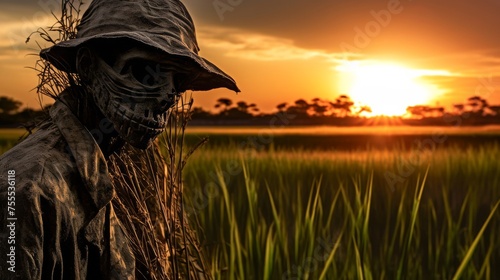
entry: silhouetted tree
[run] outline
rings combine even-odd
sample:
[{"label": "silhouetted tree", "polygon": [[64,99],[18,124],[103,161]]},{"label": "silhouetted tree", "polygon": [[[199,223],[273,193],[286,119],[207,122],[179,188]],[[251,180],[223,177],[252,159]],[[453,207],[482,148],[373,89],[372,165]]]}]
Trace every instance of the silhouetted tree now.
[{"label": "silhouetted tree", "polygon": [[484,111],[484,109],[488,107],[488,102],[484,99],[479,96],[474,96],[469,98],[468,98],[466,106],[467,106],[468,110],[474,113],[482,114]]},{"label": "silhouetted tree", "polygon": [[281,103],[277,105],[276,108],[277,108],[279,112],[284,112],[286,108],[288,105],[287,103]]},{"label": "silhouetted tree", "polygon": [[436,118],[441,117],[443,116],[445,112],[445,108],[440,106],[436,107],[433,107],[429,108],[428,116],[430,117],[434,117]]},{"label": "silhouetted tree", "polygon": [[249,106],[245,101],[240,101],[236,103],[237,109],[239,109],[241,111],[246,112],[248,110]]},{"label": "silhouetted tree", "polygon": [[223,107],[221,111],[227,111],[229,107],[233,104],[233,101],[231,99],[223,98],[219,98],[216,103],[215,108],[220,108],[222,105]]},{"label": "silhouetted tree", "polygon": [[248,105],[248,109],[249,109],[254,113],[258,113],[260,110],[255,103],[251,103],[253,104]]},{"label": "silhouetted tree", "polygon": [[358,116],[362,114],[363,112],[372,113],[372,109],[368,106],[364,105],[366,106],[361,106],[357,112],[356,111],[356,115],[358,115]]},{"label": "silhouetted tree", "polygon": [[413,116],[415,117],[422,118],[426,118],[435,117],[433,118],[441,117],[443,116],[445,112],[445,108],[440,106],[436,107],[432,107],[425,105],[418,105],[414,106],[411,106],[407,107],[407,112]]},{"label": "silhouetted tree", "polygon": [[351,114],[353,109],[354,103],[347,95],[342,95],[337,98],[335,103],[331,102],[330,103],[331,105],[337,113],[338,116],[345,117]]},{"label": "silhouetted tree", "polygon": [[3,96],[1,97],[0,98],[0,113],[6,114],[10,114],[14,113],[19,109],[22,104],[20,101],[17,101],[9,97]]},{"label": "silhouetted tree", "polygon": [[328,111],[329,106],[328,102],[324,101],[323,101],[319,98],[315,98],[313,99],[312,100],[312,104],[310,105],[311,111],[312,114],[317,117],[325,116],[325,115]]},{"label": "silhouetted tree", "polygon": [[419,105],[415,105],[417,106],[411,106],[407,107],[406,111],[412,116],[415,117],[420,118],[424,118],[425,116],[426,108],[424,108],[428,106]]},{"label": "silhouetted tree", "polygon": [[248,104],[244,101],[241,101],[236,103],[236,109],[243,113],[250,115],[253,113],[251,112],[258,112],[259,110],[257,107],[256,103]]},{"label": "silhouetted tree", "polygon": [[453,113],[457,115],[461,115],[464,112],[465,106],[464,104],[454,104],[453,107]]},{"label": "silhouetted tree", "polygon": [[300,99],[295,101],[295,105],[300,108],[306,109],[309,108],[309,105],[306,100],[302,99]]},{"label": "silhouetted tree", "polygon": [[302,118],[307,118],[308,116],[308,111],[310,107],[310,105],[304,99],[300,99],[295,101],[293,106],[289,106],[286,111],[291,114],[293,115],[297,115],[297,117]]}]

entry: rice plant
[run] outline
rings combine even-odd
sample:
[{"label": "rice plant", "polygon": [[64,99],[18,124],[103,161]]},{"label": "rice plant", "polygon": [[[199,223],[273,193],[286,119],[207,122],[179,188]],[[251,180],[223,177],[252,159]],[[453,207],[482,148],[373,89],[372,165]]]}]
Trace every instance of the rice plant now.
[{"label": "rice plant", "polygon": [[500,151],[497,146],[486,146],[464,151],[451,148],[420,155],[416,169],[395,186],[389,186],[384,173],[397,170],[401,162],[408,161],[412,153],[401,151],[318,152],[310,151],[243,151],[235,149],[202,150],[194,154],[184,173],[190,219],[199,222],[199,232],[203,237],[203,249],[211,263],[212,274],[215,279],[422,279],[496,279],[500,272],[496,265],[500,259],[499,246],[500,214],[497,207],[500,200],[498,158]]}]

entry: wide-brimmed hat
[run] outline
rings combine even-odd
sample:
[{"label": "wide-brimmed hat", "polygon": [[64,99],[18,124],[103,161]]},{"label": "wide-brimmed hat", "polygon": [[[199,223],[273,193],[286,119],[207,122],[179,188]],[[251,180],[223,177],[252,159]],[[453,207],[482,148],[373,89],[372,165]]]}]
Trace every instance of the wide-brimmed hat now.
[{"label": "wide-brimmed hat", "polygon": [[240,91],[232,78],[210,62],[198,55],[199,49],[196,38],[194,25],[192,19],[184,5],[178,0],[93,0],[88,9],[83,16],[75,39],[64,41],[41,51],[40,56],[49,61],[58,69],[72,73],[76,72],[76,54],[79,47],[91,41],[106,39],[110,41],[118,39],[130,39],[154,48],[177,59],[186,60],[194,63],[193,80],[186,89],[193,90],[207,90],[222,87],[238,92]]}]

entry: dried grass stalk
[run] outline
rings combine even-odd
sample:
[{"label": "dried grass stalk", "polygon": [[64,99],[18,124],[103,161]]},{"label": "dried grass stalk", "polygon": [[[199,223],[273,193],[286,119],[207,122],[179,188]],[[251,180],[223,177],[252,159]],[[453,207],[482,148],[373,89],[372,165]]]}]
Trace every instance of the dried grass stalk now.
[{"label": "dried grass stalk", "polygon": [[[184,213],[183,203],[182,169],[185,165],[187,158],[193,151],[183,154],[183,140],[192,100],[186,103],[185,99],[181,99],[179,107],[171,110],[169,125],[162,139],[145,152],[129,147],[112,156],[109,161],[109,166],[117,193],[117,197],[112,201],[119,217],[126,230],[128,239],[136,255],[140,273],[149,275],[143,279],[210,279],[199,248],[195,232],[190,228]],[[162,155],[161,150],[168,154],[165,161]]]},{"label": "dried grass stalk", "polygon": [[[45,28],[41,26],[26,39],[26,44],[35,35],[41,38],[46,44],[53,45],[65,41],[76,38],[77,28],[81,20],[82,7],[85,3],[81,0],[77,1],[73,0],[61,0],[61,15],[52,14],[56,21],[53,25]],[[63,91],[70,86],[76,85],[80,83],[78,75],[59,70],[46,60],[39,58],[33,68],[37,73],[39,80],[36,91],[41,101],[44,95],[53,99],[57,99],[59,93]],[[40,49],[44,49],[37,40],[36,43]],[[37,56],[38,54],[33,54]]]}]

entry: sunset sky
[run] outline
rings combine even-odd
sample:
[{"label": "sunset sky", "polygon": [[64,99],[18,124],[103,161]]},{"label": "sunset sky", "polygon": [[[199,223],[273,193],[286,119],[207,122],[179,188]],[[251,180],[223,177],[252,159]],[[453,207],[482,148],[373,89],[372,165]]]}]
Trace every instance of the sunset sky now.
[{"label": "sunset sky", "polygon": [[[311,98],[333,99],[342,94],[350,95],[355,101],[381,108],[383,102],[394,100],[403,111],[405,106],[423,103],[445,105],[463,102],[468,96],[479,95],[494,104],[500,104],[500,37],[500,0],[463,0],[447,1],[425,0],[365,0],[361,1],[303,0],[184,0],[195,21],[202,56],[210,60],[235,78],[242,92],[237,95],[225,89],[194,93],[195,104],[206,108],[213,107],[217,98],[224,97],[256,103],[263,111],[271,111],[278,103]],[[38,107],[35,91],[29,91],[37,85],[36,72],[26,68],[34,65],[36,57],[27,54],[39,52],[35,43],[24,44],[25,38],[38,27],[46,26],[54,22],[49,10],[57,8],[58,0],[3,0],[0,4],[0,95],[12,96],[31,107]]]}]

